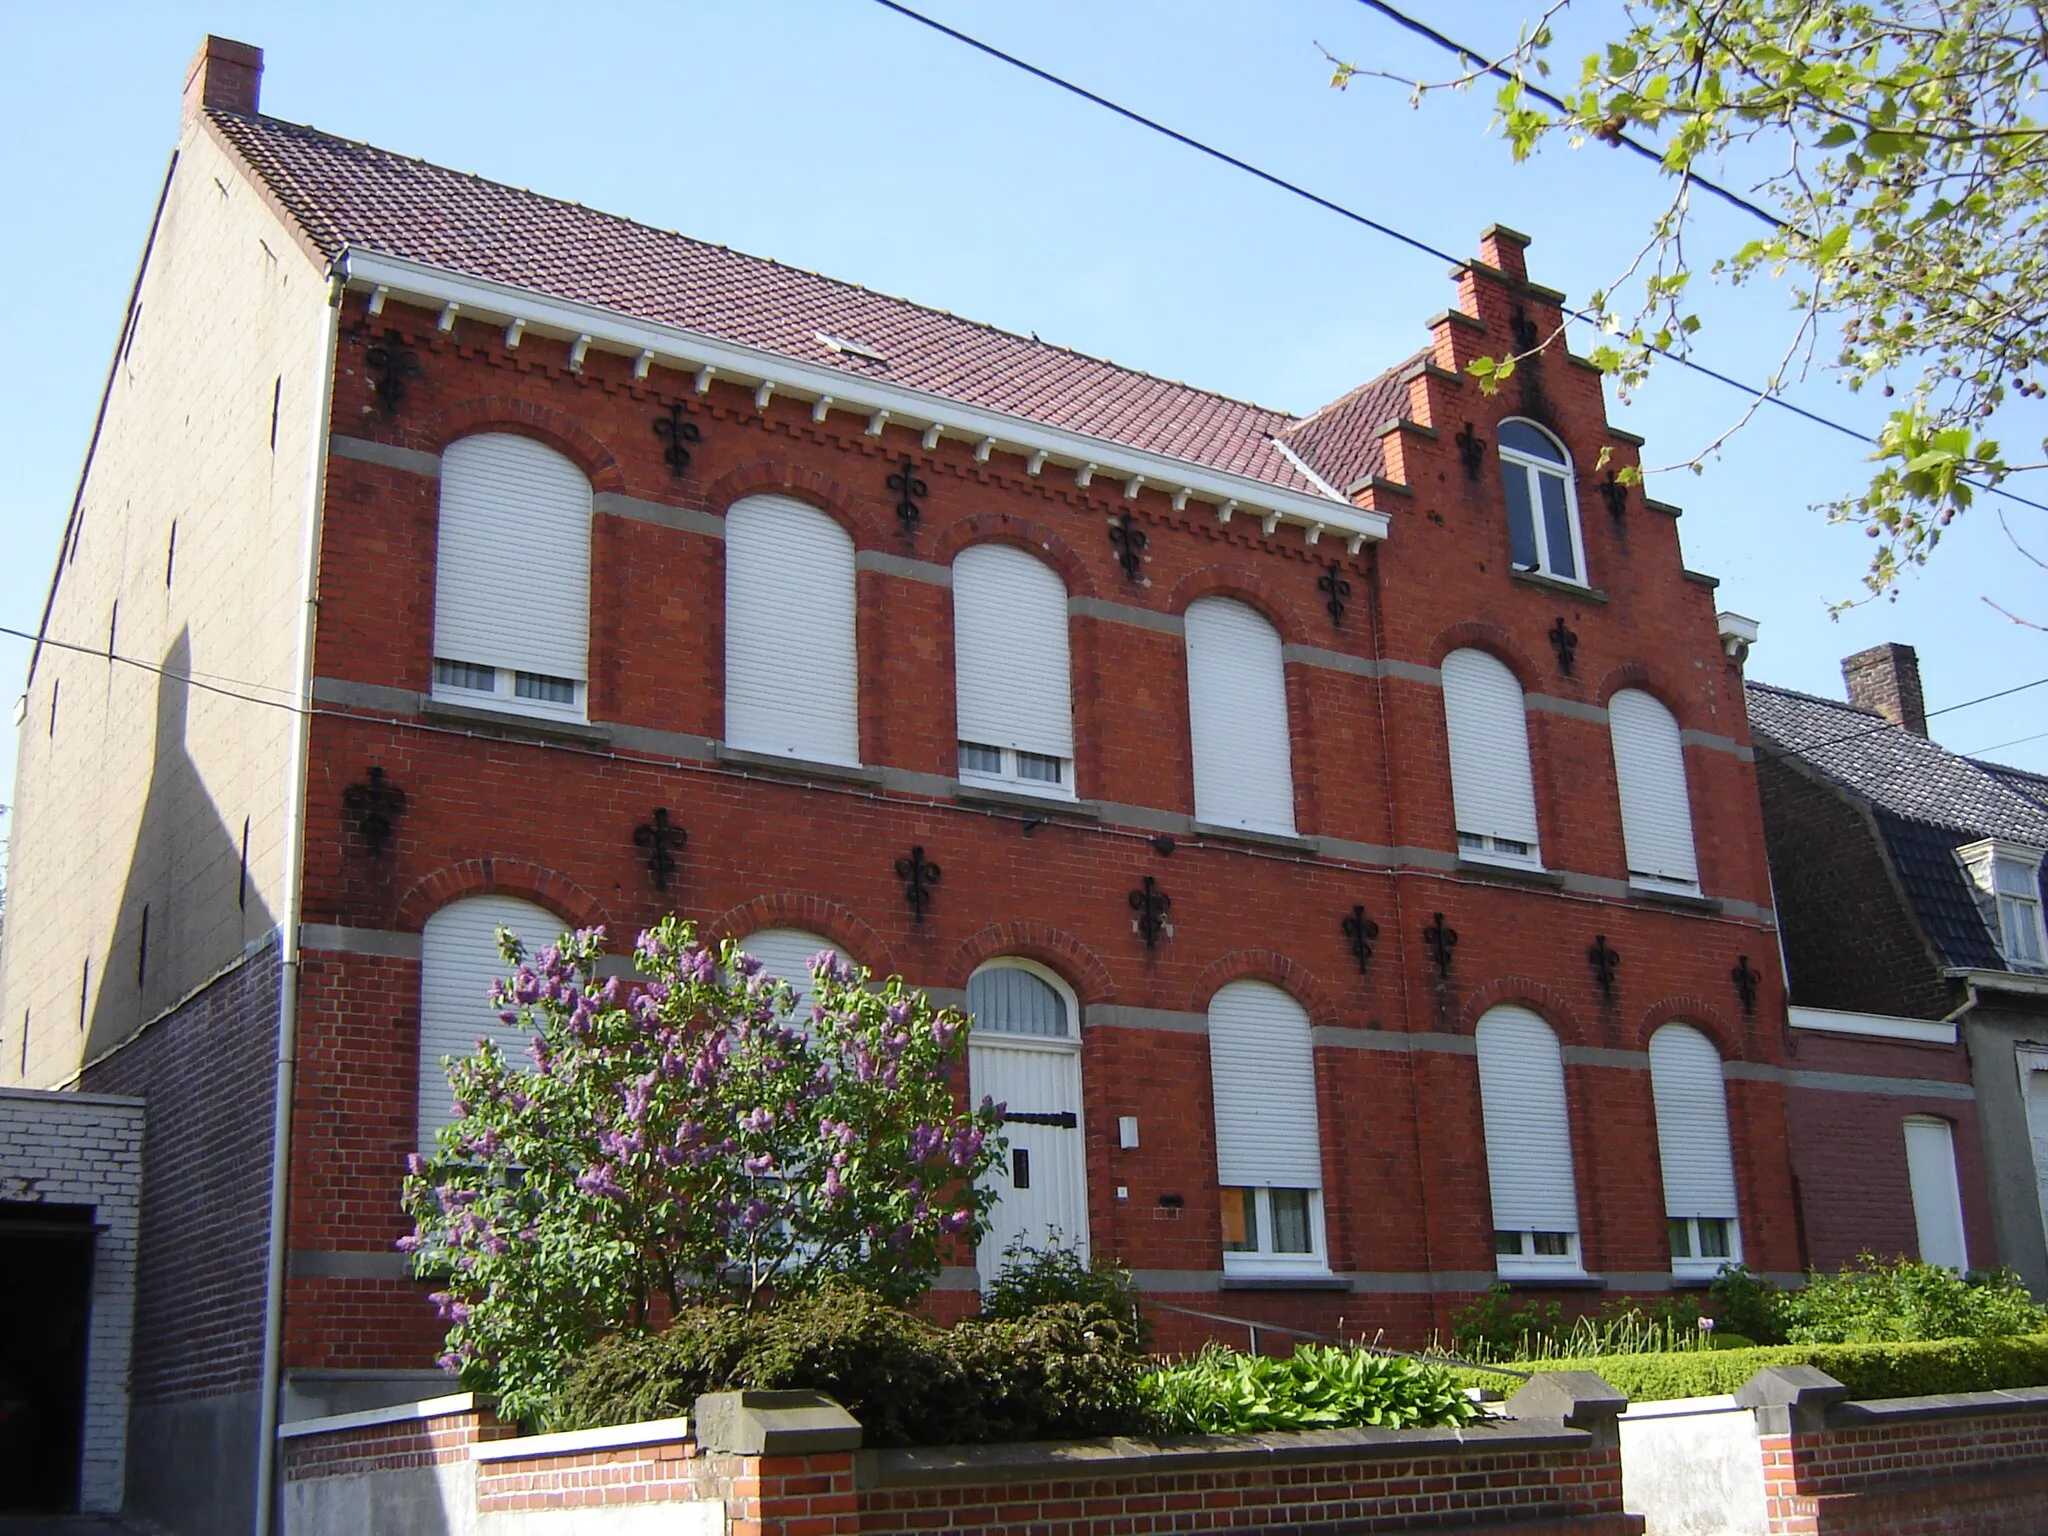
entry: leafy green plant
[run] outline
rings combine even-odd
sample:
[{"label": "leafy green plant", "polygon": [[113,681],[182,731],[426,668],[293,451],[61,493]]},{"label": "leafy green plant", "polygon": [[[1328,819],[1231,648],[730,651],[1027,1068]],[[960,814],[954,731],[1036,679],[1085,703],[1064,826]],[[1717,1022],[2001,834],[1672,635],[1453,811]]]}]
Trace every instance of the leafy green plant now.
[{"label": "leafy green plant", "polygon": [[1632,1300],[1610,1300],[1599,1314],[1565,1320],[1560,1303],[1531,1301],[1517,1305],[1507,1284],[1497,1282],[1486,1295],[1453,1314],[1453,1353],[1484,1364],[1530,1358],[1586,1358],[1623,1353],[1669,1352],[1717,1347],[1712,1324],[1703,1326],[1700,1304],[1690,1297],[1670,1297],[1648,1305]]},{"label": "leafy green plant", "polygon": [[1101,1309],[1125,1323],[1129,1339],[1142,1351],[1150,1330],[1140,1307],[1132,1274],[1122,1263],[1097,1257],[1085,1260],[1076,1249],[1061,1242],[1055,1231],[1049,1244],[1035,1247],[1020,1238],[1005,1249],[1000,1267],[981,1293],[981,1312],[985,1318],[1012,1320],[1025,1318],[1054,1305],[1073,1304]]},{"label": "leafy green plant", "polygon": [[550,1429],[592,1427],[688,1414],[701,1393],[736,1388],[806,1388],[827,1392],[862,1422],[866,1444],[879,1446],[1079,1437],[1139,1430],[1146,1424],[1138,1396],[1141,1361],[1117,1319],[1099,1308],[1057,1301],[1014,1319],[967,1320],[947,1329],[864,1291],[835,1287],[751,1311],[731,1302],[691,1306],[661,1332],[620,1334],[587,1351],[540,1416]]},{"label": "leafy green plant", "polygon": [[1564,1324],[1561,1304],[1531,1300],[1517,1305],[1510,1285],[1496,1281],[1483,1296],[1452,1313],[1452,1341],[1455,1352],[1475,1360],[1490,1361],[1533,1353],[1528,1341],[1551,1338]]},{"label": "leafy green plant", "polygon": [[1151,1372],[1140,1381],[1141,1398],[1157,1427],[1165,1432],[1199,1433],[1280,1431],[1365,1426],[1396,1428],[1464,1425],[1479,1412],[1448,1371],[1431,1363],[1334,1346],[1305,1344],[1287,1359],[1241,1354],[1213,1345],[1189,1360]]},{"label": "leafy green plant", "polygon": [[1792,1343],[1847,1343],[2011,1337],[2048,1330],[2048,1311],[2036,1306],[2017,1276],[2007,1269],[1961,1275],[1945,1267],[1906,1260],[1880,1260],[1867,1253],[1835,1275],[1812,1274],[1803,1290],[1779,1293],[1778,1306],[1785,1338]]},{"label": "leafy green plant", "polygon": [[442,1363],[518,1417],[539,1410],[571,1360],[601,1336],[645,1325],[658,1302],[673,1314],[705,1294],[736,1293],[743,1306],[848,1282],[901,1303],[927,1289],[952,1243],[981,1233],[994,1194],[978,1180],[1001,1150],[997,1106],[959,1113],[951,1084],[966,1051],[965,1021],[894,979],[879,988],[828,951],[812,959],[813,1001],[799,1018],[794,993],[729,940],[715,954],[672,917],[638,939],[639,983],[598,979],[602,932],[585,930],[526,956],[508,932],[499,935],[511,974],[496,989],[503,1020],[532,1032],[528,1063],[517,1067],[488,1042],[449,1067],[458,1113],[430,1158],[413,1158],[402,1199],[416,1229],[403,1242],[450,1326]]},{"label": "leafy green plant", "polygon": [[1781,1343],[1784,1339],[1780,1302],[1783,1292],[1778,1285],[1741,1264],[1723,1266],[1710,1288],[1710,1296],[1720,1324],[1730,1331],[1746,1336],[1761,1344]]}]

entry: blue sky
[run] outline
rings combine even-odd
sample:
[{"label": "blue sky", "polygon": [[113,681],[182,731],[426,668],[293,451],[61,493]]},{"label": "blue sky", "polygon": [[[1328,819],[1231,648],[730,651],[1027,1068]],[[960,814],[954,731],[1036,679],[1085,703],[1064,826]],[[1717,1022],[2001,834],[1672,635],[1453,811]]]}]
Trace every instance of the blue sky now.
[{"label": "blue sky", "polygon": [[[1444,266],[1113,118],[862,0],[762,0],[749,4],[270,4],[32,6],[11,0],[0,80],[0,286],[10,299],[13,357],[0,376],[1,626],[34,629],[154,195],[176,135],[183,68],[207,30],[265,47],[264,107],[270,113],[789,262],[1274,407],[1311,410],[1422,344],[1425,319],[1452,299]],[[1518,167],[1490,131],[1487,96],[1440,98],[1416,113],[1398,88],[1366,82],[1333,93],[1319,48],[1395,72],[1440,74],[1446,61],[1354,1],[926,0],[929,13],[1446,250],[1475,252],[1479,229],[1496,220],[1532,235],[1531,277],[1581,297],[1625,266],[1664,192],[1654,167],[1608,149],[1552,150]],[[1886,639],[1918,647],[1931,710],[2048,675],[2048,635],[2011,625],[1982,600],[2048,620],[2048,576],[2017,558],[1988,509],[1966,517],[1897,598],[1829,619],[1828,603],[1857,595],[1869,543],[1807,508],[1860,483],[1860,447],[1810,425],[1768,411],[1702,473],[1663,476],[1651,494],[1682,505],[1687,564],[1722,577],[1721,603],[1763,622],[1752,677],[1839,697],[1839,657]],[[1784,293],[1765,286],[1702,292],[1701,359],[1746,378],[1768,373],[1791,331]],[[1739,396],[1668,369],[1613,419],[1649,439],[1650,463],[1684,459],[1742,408]],[[1969,752],[2048,730],[2048,687],[1936,719],[1936,738]],[[1480,46],[1509,38],[1522,10],[1498,0],[1413,0],[1416,14]],[[1881,408],[1820,378],[1798,389],[1802,403],[1868,430]],[[28,645],[0,638],[0,687],[18,693]],[[2048,771],[2048,735],[1994,755]],[[1570,21],[1588,39],[1616,10],[1591,0]],[[2048,550],[2048,518],[2017,510],[2013,529]],[[1703,233],[1732,242],[1749,230],[1711,214]],[[0,785],[13,780],[13,734],[0,729]]]}]

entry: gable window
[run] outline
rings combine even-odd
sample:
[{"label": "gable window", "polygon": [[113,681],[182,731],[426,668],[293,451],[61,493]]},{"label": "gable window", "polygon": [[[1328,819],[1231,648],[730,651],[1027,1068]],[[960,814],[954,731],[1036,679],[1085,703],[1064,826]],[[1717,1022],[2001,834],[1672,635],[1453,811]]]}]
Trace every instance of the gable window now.
[{"label": "gable window", "polygon": [[1658,699],[1641,689],[1623,689],[1612,696],[1608,708],[1612,748],[1620,799],[1627,864],[1631,883],[1651,889],[1698,892],[1699,884],[1690,801],[1680,731],[1676,718]]},{"label": "gable window", "polygon": [[586,712],[591,502],[590,482],[570,460],[529,438],[488,432],[459,439],[442,454],[436,569],[433,698],[528,714],[580,720]]},{"label": "gable window", "polygon": [[791,497],[765,495],[745,498],[729,508],[725,521],[726,601],[725,738],[728,745],[746,751],[849,766],[859,764],[855,551],[852,539],[831,516]]},{"label": "gable window", "polygon": [[1490,1010],[1477,1024],[1477,1052],[1497,1270],[1502,1277],[1581,1274],[1578,1211],[1567,1099],[1558,1040],[1548,1023],[1527,1007],[1505,1005]]},{"label": "gable window", "polygon": [[1452,778],[1452,794],[1459,854],[1464,858],[1527,868],[1542,868],[1523,693],[1513,673],[1493,655],[1471,648],[1448,654],[1441,669]]},{"label": "gable window", "polygon": [[1499,455],[1508,513],[1511,561],[1515,567],[1584,585],[1584,564],[1570,458],[1560,443],[1546,431],[1529,422],[1511,417],[1499,424]]},{"label": "gable window", "polygon": [[959,772],[962,780],[1039,794],[1072,798],[1074,755],[1066,588],[1058,575],[1043,563],[1013,546],[981,543],[962,551],[952,567]]},{"label": "gable window", "polygon": [[1724,1265],[1741,1263],[1737,1200],[1721,1057],[1705,1033],[1685,1023],[1668,1023],[1654,1032],[1648,1048],[1673,1275],[1683,1279],[1713,1279]]},{"label": "gable window", "polygon": [[1322,1159],[1309,1017],[1297,1002],[1278,987],[1259,981],[1238,981],[1219,989],[1210,1003],[1208,1014],[1225,1273],[1277,1275],[1326,1272],[1322,1195]]},{"label": "gable window", "polygon": [[1908,1116],[1904,1122],[1907,1162],[1921,1262],[1962,1271],[1969,1268],[1951,1122],[1933,1116]]},{"label": "gable window", "polygon": [[499,894],[461,899],[439,909],[426,920],[421,939],[421,985],[417,1121],[420,1146],[433,1149],[437,1130],[453,1121],[453,1101],[445,1067],[446,1059],[472,1055],[480,1038],[491,1039],[513,1066],[526,1062],[529,1037],[523,1027],[504,1024],[491,997],[492,984],[510,971],[498,948],[497,930],[503,926],[516,934],[529,953],[556,940],[566,926],[550,912],[530,902]]},{"label": "gable window", "polygon": [[2044,937],[2041,887],[2042,850],[1993,838],[1959,848],[1956,853],[1971,881],[1984,919],[2008,966],[2016,970],[2048,970],[2048,937]]},{"label": "gable window", "polygon": [[1193,602],[1184,615],[1196,821],[1210,825],[1293,836],[1295,830],[1289,725],[1281,635],[1248,605],[1231,599],[1210,597]]}]

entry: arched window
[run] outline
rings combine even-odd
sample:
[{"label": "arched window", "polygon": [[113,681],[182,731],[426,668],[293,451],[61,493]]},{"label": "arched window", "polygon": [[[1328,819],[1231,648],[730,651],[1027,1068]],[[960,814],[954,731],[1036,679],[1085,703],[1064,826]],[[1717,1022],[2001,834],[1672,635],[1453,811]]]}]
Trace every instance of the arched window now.
[{"label": "arched window", "polygon": [[1075,1038],[1074,1015],[1069,993],[1034,966],[1018,960],[1002,959],[989,962],[972,975],[967,990],[966,1012],[973,1018],[975,1030],[1033,1038],[1065,1040]]},{"label": "arched window", "polygon": [[1504,1005],[1490,1010],[1477,1025],[1477,1050],[1497,1268],[1503,1276],[1581,1272],[1578,1211],[1567,1098],[1559,1045],[1552,1028],[1539,1016],[1523,1006]]},{"label": "arched window", "polygon": [[1621,808],[1627,863],[1631,882],[1655,888],[1697,892],[1699,885],[1690,801],[1679,726],[1674,716],[1659,700],[1643,690],[1624,689],[1609,700],[1610,730]]},{"label": "arched window", "polygon": [[1271,624],[1244,603],[1213,597],[1196,600],[1186,611],[1185,626],[1196,821],[1218,826],[1293,836],[1295,830],[1288,713],[1281,637]]},{"label": "arched window", "polygon": [[1499,454],[1509,522],[1511,562],[1517,567],[1584,585],[1584,561],[1570,459],[1560,442],[1531,422],[1510,418],[1499,423]]},{"label": "arched window", "polygon": [[1043,563],[1013,546],[981,543],[960,552],[953,567],[957,736],[961,779],[1037,793],[1072,796],[1074,780],[1067,593],[1059,576]]},{"label": "arched window", "polygon": [[1209,1005],[1208,1019],[1226,1272],[1255,1273],[1319,1272],[1326,1269],[1322,1200],[1322,1161],[1310,1019],[1298,1003],[1278,987],[1259,981],[1238,981],[1219,989]]},{"label": "arched window", "polygon": [[838,953],[831,941],[808,931],[779,928],[756,931],[739,940],[741,949],[761,961],[765,974],[789,983],[796,995],[796,1017],[799,1023],[807,1023],[813,990],[809,961],[822,950]]},{"label": "arched window", "polygon": [[436,567],[433,695],[438,698],[551,717],[582,718],[586,709],[591,513],[590,483],[571,461],[528,437],[489,432],[455,440],[442,453]]},{"label": "arched window", "polygon": [[1018,1246],[1038,1252],[1057,1245],[1086,1253],[1088,1238],[1087,1162],[1076,1002],[1070,989],[1055,974],[1028,960],[1002,956],[986,963],[969,979],[966,1009],[973,1021],[969,1050],[970,1100],[988,1097],[1005,1106],[1008,1164],[990,1169],[985,1182],[997,1197],[987,1232],[977,1246],[977,1260],[985,1281],[1000,1271],[1005,1253]]},{"label": "arched window", "polygon": [[1951,1123],[1933,1116],[1908,1116],[1904,1122],[1908,1168],[1921,1261],[1962,1271],[1969,1267],[1964,1222]]},{"label": "arched window", "polygon": [[538,905],[509,896],[483,895],[452,902],[429,916],[422,931],[418,1119],[420,1146],[432,1149],[436,1132],[454,1118],[452,1096],[445,1068],[446,1058],[472,1055],[480,1038],[493,1039],[511,1064],[524,1064],[530,1037],[522,1027],[504,1024],[490,995],[494,982],[510,973],[498,947],[497,930],[510,928],[530,953],[557,940],[567,925]]},{"label": "arched window", "polygon": [[1673,1275],[1682,1278],[1713,1278],[1723,1266],[1742,1262],[1736,1189],[1721,1056],[1703,1032],[1685,1023],[1669,1023],[1657,1029],[1648,1045]]},{"label": "arched window", "polygon": [[791,497],[765,495],[745,498],[729,508],[725,520],[726,602],[725,739],[731,748],[847,766],[859,763],[855,550],[850,536],[828,515]]},{"label": "arched window", "polygon": [[1461,857],[1540,869],[1541,858],[1523,692],[1511,671],[1493,655],[1472,648],[1450,652],[1441,667],[1458,846]]}]

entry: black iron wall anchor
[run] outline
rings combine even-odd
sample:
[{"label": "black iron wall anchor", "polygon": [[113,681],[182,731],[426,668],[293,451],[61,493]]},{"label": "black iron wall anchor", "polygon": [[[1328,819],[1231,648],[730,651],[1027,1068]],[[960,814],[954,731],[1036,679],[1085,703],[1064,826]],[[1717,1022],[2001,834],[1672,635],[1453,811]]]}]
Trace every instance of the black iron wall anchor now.
[{"label": "black iron wall anchor", "polygon": [[941,879],[941,868],[926,859],[923,845],[914,845],[908,858],[899,858],[894,865],[895,873],[905,884],[905,898],[912,912],[914,923],[921,925],[933,897],[932,889]]},{"label": "black iron wall anchor", "polygon": [[1576,633],[1567,627],[1564,617],[1559,615],[1547,635],[1557,654],[1561,672],[1568,677],[1573,675],[1575,653],[1579,638]]},{"label": "black iron wall anchor", "polygon": [[387,330],[383,339],[368,345],[364,359],[373,376],[372,393],[386,415],[396,417],[408,392],[408,381],[421,373],[418,352],[405,345],[403,335],[394,327]]},{"label": "black iron wall anchor", "polygon": [[1452,965],[1453,952],[1459,941],[1457,931],[1446,926],[1443,912],[1434,913],[1432,923],[1423,928],[1423,939],[1441,976],[1447,976]]},{"label": "black iron wall anchor", "polygon": [[1750,965],[1750,958],[1747,954],[1739,955],[1737,965],[1731,970],[1730,975],[1736,987],[1745,1016],[1754,1015],[1762,975]]},{"label": "black iron wall anchor", "polygon": [[701,431],[697,424],[686,417],[681,402],[671,403],[667,415],[655,418],[652,425],[653,432],[666,443],[662,456],[673,478],[683,478],[692,460],[690,445],[701,443]]},{"label": "black iron wall anchor", "polygon": [[1379,935],[1379,924],[1367,917],[1362,905],[1355,905],[1340,924],[1361,975],[1366,974],[1373,952],[1372,943]]},{"label": "black iron wall anchor", "polygon": [[1143,877],[1141,887],[1130,892],[1128,896],[1129,905],[1137,914],[1135,925],[1148,950],[1154,950],[1165,929],[1165,916],[1171,907],[1170,896],[1158,888],[1155,877],[1148,875]]},{"label": "black iron wall anchor", "polygon": [[680,848],[687,843],[687,831],[671,824],[668,810],[662,806],[652,809],[650,821],[634,829],[633,840],[635,846],[645,851],[645,860],[652,882],[657,889],[665,892],[677,868],[677,862],[671,850]]},{"label": "black iron wall anchor", "polygon": [[1540,335],[1538,325],[1528,317],[1521,305],[1517,303],[1513,310],[1510,323],[1515,347],[1518,354],[1534,353],[1539,343]]},{"label": "black iron wall anchor", "polygon": [[1475,433],[1473,423],[1468,421],[1454,439],[1460,460],[1468,479],[1475,482],[1479,479],[1487,443],[1485,439]]},{"label": "black iron wall anchor", "polygon": [[1609,945],[1605,935],[1600,933],[1586,952],[1588,961],[1595,971],[1597,980],[1603,994],[1612,995],[1615,972],[1621,960],[1618,952]]},{"label": "black iron wall anchor", "polygon": [[1143,530],[1134,526],[1132,515],[1126,512],[1120,518],[1112,519],[1108,533],[1109,541],[1116,549],[1125,580],[1136,582],[1142,576],[1143,552],[1148,547],[1148,537]]},{"label": "black iron wall anchor", "polygon": [[914,462],[905,457],[898,472],[889,475],[884,487],[897,496],[895,510],[905,534],[913,533],[921,517],[920,500],[929,494],[928,484],[916,474]]},{"label": "black iron wall anchor", "polygon": [[1326,596],[1325,607],[1331,618],[1334,627],[1341,628],[1343,617],[1352,589],[1351,583],[1343,575],[1340,561],[1332,560],[1326,570],[1317,580],[1317,590]]},{"label": "black iron wall anchor", "polygon": [[1618,479],[1615,471],[1610,468],[1605,478],[1598,486],[1599,493],[1604,500],[1611,517],[1618,524],[1624,521],[1627,508],[1628,486]]},{"label": "black iron wall anchor", "polygon": [[349,786],[344,793],[344,807],[356,822],[357,830],[367,845],[371,858],[380,858],[397,817],[403,814],[407,802],[404,792],[388,781],[384,769],[374,764],[367,769],[365,782]]}]

